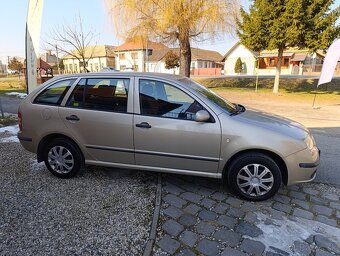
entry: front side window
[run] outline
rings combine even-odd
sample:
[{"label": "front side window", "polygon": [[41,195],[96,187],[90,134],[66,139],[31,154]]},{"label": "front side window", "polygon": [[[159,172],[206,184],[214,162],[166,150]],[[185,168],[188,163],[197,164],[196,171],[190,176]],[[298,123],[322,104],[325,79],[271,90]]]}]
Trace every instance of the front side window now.
[{"label": "front side window", "polygon": [[67,80],[63,80],[55,83],[50,86],[44,90],[35,98],[34,103],[38,104],[42,104],[59,106],[67,92],[75,81],[77,79],[69,79]]},{"label": "front side window", "polygon": [[140,99],[140,107],[142,115],[156,116],[170,118],[189,120],[194,120],[196,112],[204,109],[201,104],[185,93],[181,90],[173,86],[166,83],[160,81],[148,80],[141,79],[139,83]]},{"label": "front side window", "polygon": [[124,79],[116,78],[112,79],[108,78],[99,78],[94,79],[81,79],[73,91],[67,103],[68,107],[80,108],[97,110],[106,111],[126,113],[127,111],[128,93],[130,81],[129,79]]}]

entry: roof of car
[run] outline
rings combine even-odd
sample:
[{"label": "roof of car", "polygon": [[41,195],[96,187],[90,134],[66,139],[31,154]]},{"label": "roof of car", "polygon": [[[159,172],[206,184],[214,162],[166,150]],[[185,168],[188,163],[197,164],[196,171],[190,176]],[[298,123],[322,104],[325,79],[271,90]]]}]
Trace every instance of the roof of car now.
[{"label": "roof of car", "polygon": [[53,77],[56,79],[72,77],[80,77],[78,76],[85,77],[89,77],[118,76],[134,76],[147,77],[151,77],[167,79],[175,80],[179,80],[185,78],[182,76],[176,75],[163,73],[147,72],[92,72],[94,73],[91,72],[87,73],[82,73],[74,74],[60,75]]}]

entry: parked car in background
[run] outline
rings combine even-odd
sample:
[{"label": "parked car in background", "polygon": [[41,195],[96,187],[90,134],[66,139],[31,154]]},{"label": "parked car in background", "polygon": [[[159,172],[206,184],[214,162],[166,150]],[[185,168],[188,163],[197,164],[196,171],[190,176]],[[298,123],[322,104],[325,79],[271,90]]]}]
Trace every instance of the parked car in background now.
[{"label": "parked car in background", "polygon": [[120,71],[112,67],[103,67],[100,72],[118,72]]},{"label": "parked car in background", "polygon": [[10,74],[18,74],[20,73],[16,70],[13,70],[7,69],[7,73]]},{"label": "parked car in background", "polygon": [[254,110],[247,109],[241,105],[232,103],[199,84],[185,77],[164,74],[127,72],[107,73],[90,73],[59,76],[50,80],[27,96],[20,105],[18,114],[20,131],[17,136],[24,148],[37,154],[38,162],[44,161],[50,172],[59,178],[69,178],[75,176],[85,164],[192,175],[214,178],[222,178],[226,186],[230,187],[241,197],[250,200],[264,200],[274,195],[282,184],[289,185],[311,181],[315,178],[319,162],[319,151],[310,132],[299,123],[283,118]]}]

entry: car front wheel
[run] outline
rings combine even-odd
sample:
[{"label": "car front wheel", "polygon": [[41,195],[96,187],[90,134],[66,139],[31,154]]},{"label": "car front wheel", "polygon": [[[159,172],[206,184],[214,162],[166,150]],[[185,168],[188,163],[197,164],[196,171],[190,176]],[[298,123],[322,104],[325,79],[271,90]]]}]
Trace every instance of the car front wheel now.
[{"label": "car front wheel", "polygon": [[265,200],[273,196],[277,192],[280,187],[282,180],[280,169],[274,160],[265,154],[257,153],[247,153],[236,158],[231,164],[228,169],[228,185],[241,197],[248,200],[257,201]]},{"label": "car front wheel", "polygon": [[61,138],[56,138],[47,145],[44,149],[44,160],[45,164],[51,173],[56,176],[60,178],[69,178],[74,177],[78,173],[81,168],[82,164],[82,157],[81,153],[77,147],[74,143],[68,140]]}]

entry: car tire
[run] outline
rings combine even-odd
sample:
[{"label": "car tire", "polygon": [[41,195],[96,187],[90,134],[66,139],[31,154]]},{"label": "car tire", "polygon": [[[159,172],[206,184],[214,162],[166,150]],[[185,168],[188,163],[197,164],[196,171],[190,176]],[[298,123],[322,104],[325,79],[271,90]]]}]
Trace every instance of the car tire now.
[{"label": "car tire", "polygon": [[43,156],[44,161],[46,166],[51,173],[57,177],[62,178],[71,178],[75,176],[80,170],[82,166],[83,160],[82,154],[78,147],[71,141],[67,139],[61,138],[56,138],[49,143],[44,147]]},{"label": "car tire", "polygon": [[254,201],[262,201],[268,199],[276,194],[281,185],[282,179],[280,168],[272,158],[264,154],[255,152],[253,153],[247,153],[239,156],[232,161],[227,170],[228,178],[228,184],[235,193],[244,199]]}]

